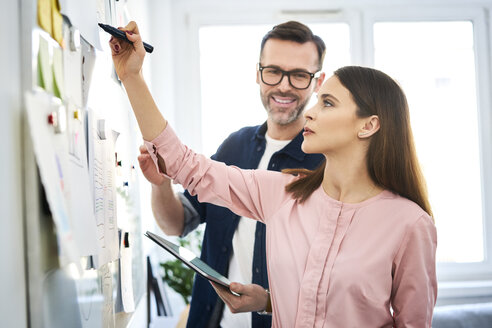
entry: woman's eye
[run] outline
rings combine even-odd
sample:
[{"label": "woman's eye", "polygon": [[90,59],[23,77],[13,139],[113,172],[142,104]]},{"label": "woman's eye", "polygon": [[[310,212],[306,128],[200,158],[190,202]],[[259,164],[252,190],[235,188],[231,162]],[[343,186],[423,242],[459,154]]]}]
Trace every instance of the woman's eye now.
[{"label": "woman's eye", "polygon": [[324,100],[323,103],[324,106],[327,107],[333,107],[333,105],[330,101],[326,100]]}]

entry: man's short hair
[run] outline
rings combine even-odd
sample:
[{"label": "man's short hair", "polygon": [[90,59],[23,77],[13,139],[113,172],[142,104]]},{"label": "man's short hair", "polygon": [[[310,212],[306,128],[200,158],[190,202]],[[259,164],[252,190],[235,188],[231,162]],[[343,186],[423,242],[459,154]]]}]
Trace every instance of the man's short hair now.
[{"label": "man's short hair", "polygon": [[289,41],[293,41],[298,43],[303,44],[307,42],[312,42],[316,45],[318,54],[319,66],[319,70],[323,69],[322,68],[323,60],[325,55],[326,47],[324,41],[318,36],[313,34],[313,33],[309,27],[299,22],[295,21],[290,21],[274,26],[263,38],[261,43],[260,58],[262,54],[264,47],[266,43],[269,39],[276,39]]}]

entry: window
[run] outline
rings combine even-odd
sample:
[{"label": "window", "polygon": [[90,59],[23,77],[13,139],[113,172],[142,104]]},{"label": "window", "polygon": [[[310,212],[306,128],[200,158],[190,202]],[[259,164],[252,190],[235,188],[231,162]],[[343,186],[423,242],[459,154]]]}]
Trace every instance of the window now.
[{"label": "window", "polygon": [[262,37],[271,27],[270,25],[251,25],[225,26],[216,26],[202,27],[199,32],[200,44],[200,61],[202,124],[202,141],[203,153],[210,156],[215,153],[216,149],[229,134],[245,126],[260,124],[265,121],[266,115],[260,99],[258,86],[256,82],[256,66],[259,60],[260,44]]},{"label": "window", "polygon": [[[228,135],[243,126],[260,124],[266,118],[255,79],[261,37],[276,23],[293,19],[306,23],[325,40],[327,51],[323,69],[328,78],[337,67],[350,64],[360,64],[380,69],[396,79],[401,84],[407,95],[417,150],[427,181],[438,230],[438,258],[439,298],[446,298],[449,302],[468,301],[457,297],[491,298],[492,294],[492,203],[492,141],[492,106],[490,89],[491,77],[491,30],[487,20],[491,21],[490,6],[481,5],[482,1],[472,4],[464,0],[457,0],[450,4],[442,0],[435,0],[431,3],[417,4],[410,0],[402,0],[394,3],[370,6],[361,0],[335,8],[327,4],[309,3],[305,10],[287,3],[271,3],[267,6],[256,1],[243,5],[222,1],[221,13],[197,2],[194,6],[176,5],[185,19],[177,20],[175,50],[178,73],[174,82],[177,91],[176,112],[178,130],[197,145],[195,149],[210,156]],[[454,291],[447,287],[459,281]],[[231,68],[226,71],[217,68]]]},{"label": "window", "polygon": [[438,261],[455,263],[470,262],[480,262],[484,260],[483,217],[483,201],[481,189],[480,159],[475,56],[473,25],[471,21],[446,21],[444,22],[379,22],[374,24],[375,67],[379,68],[400,82],[408,98],[412,125],[419,158],[427,181],[430,201],[432,205],[438,231],[439,243],[437,254]]}]

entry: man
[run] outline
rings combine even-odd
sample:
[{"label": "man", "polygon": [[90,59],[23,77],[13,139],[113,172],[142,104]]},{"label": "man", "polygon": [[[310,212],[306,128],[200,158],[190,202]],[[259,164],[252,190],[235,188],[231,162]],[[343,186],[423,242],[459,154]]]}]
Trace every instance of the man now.
[{"label": "man", "polygon": [[[145,176],[152,184],[152,208],[158,224],[167,235],[184,236],[203,222],[207,223],[203,241],[201,258],[218,272],[228,277],[230,281],[243,283],[230,288],[243,296],[238,297],[224,291],[216,290],[226,303],[227,308],[207,280],[196,275],[187,327],[271,327],[271,317],[253,312],[265,310],[268,297],[268,283],[265,253],[265,224],[246,218],[239,217],[227,209],[198,201],[187,193],[175,195],[168,180],[158,175],[145,147],[141,147],[140,165]],[[291,21],[276,26],[265,35],[261,44],[260,59],[257,69],[257,82],[260,86],[260,96],[268,115],[267,121],[263,125],[243,128],[229,136],[211,158],[225,163],[247,169],[259,168],[280,171],[286,168],[316,168],[323,159],[322,155],[308,155],[301,152],[302,134],[304,120],[302,113],[312,94],[318,90],[324,80],[324,73],[320,73],[325,52],[325,43],[306,26],[298,22]]]}]

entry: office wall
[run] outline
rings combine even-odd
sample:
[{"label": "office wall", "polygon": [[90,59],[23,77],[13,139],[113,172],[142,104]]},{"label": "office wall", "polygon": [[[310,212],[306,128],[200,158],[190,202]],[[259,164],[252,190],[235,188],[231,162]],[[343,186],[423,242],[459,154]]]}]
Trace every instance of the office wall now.
[{"label": "office wall", "polygon": [[22,145],[21,130],[21,80],[20,23],[20,3],[15,0],[3,0],[0,12],[0,29],[4,31],[2,39],[2,50],[0,54],[0,146],[0,244],[0,261],[2,269],[0,271],[0,292],[2,296],[0,311],[0,327],[27,327],[27,321],[24,254],[22,180],[21,175],[23,164],[20,150]]}]

